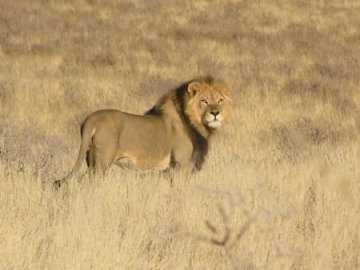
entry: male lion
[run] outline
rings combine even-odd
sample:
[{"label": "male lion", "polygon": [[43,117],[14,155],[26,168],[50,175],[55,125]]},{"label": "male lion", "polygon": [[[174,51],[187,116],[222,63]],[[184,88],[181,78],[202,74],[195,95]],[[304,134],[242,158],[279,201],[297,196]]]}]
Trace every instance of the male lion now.
[{"label": "male lion", "polygon": [[164,170],[175,165],[200,170],[202,166],[208,150],[208,139],[228,118],[231,111],[231,100],[229,96],[230,89],[227,85],[219,81],[214,81],[211,77],[188,82],[178,88],[167,93],[157,102],[155,106],[143,115],[136,115],[114,110],[100,110],[89,115],[81,125],[81,143],[78,158],[72,171],[63,179],[55,182],[58,186],[78,172],[85,158],[89,169],[95,172],[99,171],[104,173],[112,163],[116,163],[121,166],[147,169]]}]

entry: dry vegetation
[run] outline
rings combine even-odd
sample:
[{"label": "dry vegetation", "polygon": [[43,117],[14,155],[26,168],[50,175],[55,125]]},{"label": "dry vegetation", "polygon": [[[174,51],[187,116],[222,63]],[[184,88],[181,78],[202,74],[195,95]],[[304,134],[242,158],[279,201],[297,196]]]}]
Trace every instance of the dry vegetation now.
[{"label": "dry vegetation", "polygon": [[[0,269],[232,269],[360,269],[360,178],[359,157],[360,135],[360,3],[356,0],[307,1],[301,0],[200,0],[186,1],[108,0],[22,1],[2,0],[0,12]],[[191,78],[208,74],[224,79],[232,85],[235,110],[233,121],[216,136],[204,170],[187,181],[179,172],[171,184],[162,174],[128,172],[114,167],[104,179],[74,181],[65,189],[55,192],[51,185],[55,179],[64,176],[73,165],[79,144],[79,125],[87,114],[99,108],[115,108],[135,113],[143,113],[166,91]]]}]

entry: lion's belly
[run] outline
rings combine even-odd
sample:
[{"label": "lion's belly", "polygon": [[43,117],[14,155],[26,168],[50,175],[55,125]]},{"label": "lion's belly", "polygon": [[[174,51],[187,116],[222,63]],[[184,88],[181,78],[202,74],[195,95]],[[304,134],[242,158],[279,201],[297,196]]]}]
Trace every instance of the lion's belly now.
[{"label": "lion's belly", "polygon": [[164,122],[156,118],[151,120],[149,119],[136,118],[137,124],[141,125],[141,129],[135,129],[133,124],[126,125],[122,131],[119,139],[118,150],[116,156],[116,161],[126,165],[131,164],[127,168],[153,169],[158,170],[163,170],[169,167],[171,158],[171,146],[168,129]]},{"label": "lion's belly", "polygon": [[157,157],[146,156],[128,152],[119,152],[116,159],[116,164],[123,168],[132,169],[144,169],[163,170],[167,169],[169,167],[171,159],[171,155],[169,154],[165,156]]}]

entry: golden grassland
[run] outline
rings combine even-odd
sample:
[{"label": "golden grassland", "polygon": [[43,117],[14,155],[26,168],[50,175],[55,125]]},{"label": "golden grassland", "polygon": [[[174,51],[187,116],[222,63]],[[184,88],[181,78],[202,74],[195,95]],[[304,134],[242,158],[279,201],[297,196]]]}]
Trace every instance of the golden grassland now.
[{"label": "golden grassland", "polygon": [[[246,0],[148,1],[144,0],[8,1],[3,0],[0,9],[0,269],[360,269],[360,173],[359,169],[360,121],[360,4],[357,0],[310,1],[296,0]],[[79,124],[90,112],[103,108],[115,108],[133,113],[143,114],[165,92],[192,78],[209,74],[227,81],[233,88],[234,113],[232,121],[214,137],[204,170],[188,179],[177,172],[172,183],[161,173],[124,171],[114,166],[103,179],[73,181],[65,188],[55,192],[52,187],[53,181],[65,175],[73,165],[80,143]]]}]

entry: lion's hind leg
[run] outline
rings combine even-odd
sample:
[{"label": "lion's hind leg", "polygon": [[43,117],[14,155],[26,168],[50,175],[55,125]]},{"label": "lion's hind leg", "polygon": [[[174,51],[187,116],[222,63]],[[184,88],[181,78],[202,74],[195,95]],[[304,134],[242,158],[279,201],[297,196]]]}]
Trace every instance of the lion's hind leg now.
[{"label": "lion's hind leg", "polygon": [[95,149],[92,144],[86,153],[86,163],[88,167],[87,172],[90,176],[92,178],[95,174],[96,162],[95,153]]},{"label": "lion's hind leg", "polygon": [[113,143],[114,144],[108,144],[105,148],[97,149],[98,148],[93,149],[93,150],[89,156],[89,161],[91,162],[89,168],[93,173],[98,175],[99,174],[105,175],[106,172],[109,168],[115,161],[117,149],[117,144]]}]

